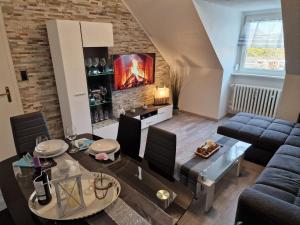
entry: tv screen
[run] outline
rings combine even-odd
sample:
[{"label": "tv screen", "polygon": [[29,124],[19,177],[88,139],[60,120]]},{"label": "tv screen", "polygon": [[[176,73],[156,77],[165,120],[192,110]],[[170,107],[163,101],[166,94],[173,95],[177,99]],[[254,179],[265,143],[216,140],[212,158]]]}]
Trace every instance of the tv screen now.
[{"label": "tv screen", "polygon": [[155,70],[155,53],[142,53],[140,54],[113,55],[114,75],[114,86],[115,90],[121,90],[144,85],[153,84],[155,80],[154,78]]}]

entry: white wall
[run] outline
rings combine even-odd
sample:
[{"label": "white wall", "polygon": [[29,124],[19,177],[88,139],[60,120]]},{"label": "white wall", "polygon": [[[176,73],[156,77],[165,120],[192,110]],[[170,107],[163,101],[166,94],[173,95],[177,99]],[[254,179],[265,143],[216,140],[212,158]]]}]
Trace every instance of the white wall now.
[{"label": "white wall", "polygon": [[179,104],[180,109],[196,114],[207,117],[213,119],[219,119],[219,101],[221,92],[220,88],[222,84],[222,70],[217,69],[203,68],[191,68],[189,76],[185,77],[181,93],[181,98]]},{"label": "white wall", "polygon": [[286,74],[283,90],[282,97],[279,105],[278,112],[278,117],[292,121],[296,121],[299,113],[300,113],[300,27],[299,23],[300,19],[300,0],[282,0],[283,25],[284,29],[285,41],[286,65]]},{"label": "white wall", "polygon": [[209,2],[204,0],[194,0],[194,3],[203,24],[208,34],[210,40],[215,50],[223,69],[223,73],[222,84],[220,95],[220,104],[219,108],[218,119],[226,115],[230,94],[230,79],[236,62],[237,46],[241,26],[242,22],[242,13],[240,10],[226,6]]}]

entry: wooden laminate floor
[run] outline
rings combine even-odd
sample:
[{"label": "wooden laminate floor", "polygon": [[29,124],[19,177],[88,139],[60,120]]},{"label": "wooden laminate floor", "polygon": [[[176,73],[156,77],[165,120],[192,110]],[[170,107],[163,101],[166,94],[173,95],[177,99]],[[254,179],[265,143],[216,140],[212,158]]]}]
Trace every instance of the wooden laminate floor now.
[{"label": "wooden laminate floor", "polygon": [[[201,196],[198,200],[194,200],[188,212],[184,215],[179,224],[190,225],[233,225],[234,221],[238,197],[241,192],[247,187],[254,183],[258,175],[260,174],[264,167],[258,165],[247,161],[244,161],[242,165],[241,174],[240,178],[235,176],[234,170],[229,173],[216,184],[215,200],[212,208],[208,213],[204,213],[203,205],[204,201],[204,196]],[[177,135],[177,156],[184,152],[185,149],[190,148],[196,148],[213,134],[216,133],[217,128],[220,124],[225,122],[229,118],[225,118],[222,120],[217,122],[187,113],[181,113],[169,120],[156,125],[158,127],[174,133]],[[147,134],[147,129],[142,131],[142,138],[140,155],[143,156]]]}]

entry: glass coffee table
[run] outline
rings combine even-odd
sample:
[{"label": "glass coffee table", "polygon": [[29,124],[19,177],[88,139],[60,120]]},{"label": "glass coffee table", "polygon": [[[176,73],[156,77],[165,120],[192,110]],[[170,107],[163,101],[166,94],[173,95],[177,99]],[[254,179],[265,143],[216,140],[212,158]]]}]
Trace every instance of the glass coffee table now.
[{"label": "glass coffee table", "polygon": [[204,159],[194,154],[195,149],[189,150],[191,152],[185,152],[186,156],[183,161],[182,158],[176,159],[176,167],[175,176],[182,182],[194,190],[196,197],[200,194],[204,192],[205,194],[205,207],[204,205],[205,212],[209,211],[213,203],[214,198],[215,186],[218,181],[223,177],[234,167],[237,167],[235,172],[236,176],[240,176],[240,171],[243,158],[246,151],[251,145],[251,144],[221,135],[215,134],[210,138],[220,145],[222,146],[217,152],[208,159]]}]

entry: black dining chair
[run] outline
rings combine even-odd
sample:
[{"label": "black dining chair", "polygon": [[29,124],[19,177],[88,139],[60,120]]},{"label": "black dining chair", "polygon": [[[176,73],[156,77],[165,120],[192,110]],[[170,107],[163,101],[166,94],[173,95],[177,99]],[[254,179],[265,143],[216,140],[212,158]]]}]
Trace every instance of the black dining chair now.
[{"label": "black dining chair", "polygon": [[119,143],[121,148],[121,152],[131,157],[132,158],[140,161],[141,159],[139,156],[140,145],[141,139],[141,121],[137,119],[124,115],[120,115],[118,132],[117,136],[117,140]]},{"label": "black dining chair", "polygon": [[144,159],[148,162],[150,169],[158,173],[169,180],[174,181],[174,173],[176,154],[176,135],[167,131],[151,126],[150,126],[148,130]]},{"label": "black dining chair", "polygon": [[40,112],[32,112],[34,113],[29,113],[12,117],[10,119],[13,136],[16,149],[18,155],[21,156],[27,153],[32,153],[34,150],[36,143],[36,138],[39,136],[47,136],[50,140],[50,137],[46,121],[43,114]]}]

